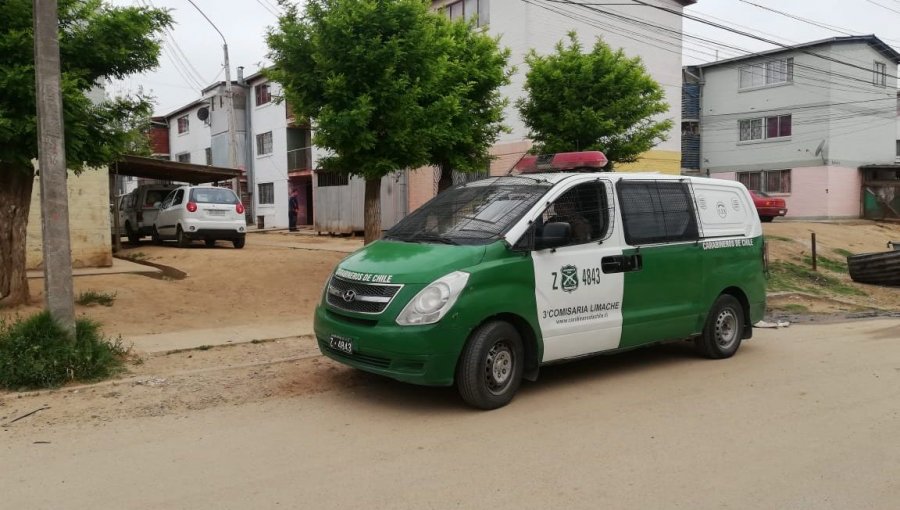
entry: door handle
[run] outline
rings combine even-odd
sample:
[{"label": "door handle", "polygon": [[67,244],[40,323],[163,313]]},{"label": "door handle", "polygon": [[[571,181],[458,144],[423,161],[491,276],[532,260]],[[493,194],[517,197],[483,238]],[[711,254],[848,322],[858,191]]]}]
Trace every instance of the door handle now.
[{"label": "door handle", "polygon": [[622,255],[602,257],[601,262],[601,268],[604,274],[638,271],[642,269],[642,255],[638,254],[634,254],[628,256]]}]

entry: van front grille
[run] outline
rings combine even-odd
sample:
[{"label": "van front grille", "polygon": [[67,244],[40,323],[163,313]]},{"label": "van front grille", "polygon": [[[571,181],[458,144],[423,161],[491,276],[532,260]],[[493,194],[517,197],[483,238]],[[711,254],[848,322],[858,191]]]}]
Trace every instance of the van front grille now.
[{"label": "van front grille", "polygon": [[333,276],[329,282],[327,289],[327,303],[331,306],[338,309],[352,312],[368,314],[378,314],[384,311],[402,287],[398,284],[372,284],[349,281]]}]

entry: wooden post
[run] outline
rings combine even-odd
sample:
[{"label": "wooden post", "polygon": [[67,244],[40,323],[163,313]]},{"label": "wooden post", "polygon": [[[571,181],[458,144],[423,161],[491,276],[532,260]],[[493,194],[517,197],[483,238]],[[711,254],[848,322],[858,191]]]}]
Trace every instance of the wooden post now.
[{"label": "wooden post", "polygon": [[74,341],[75,323],[67,190],[67,174],[64,136],[58,27],[58,0],[33,0],[37,117],[44,270],[44,286],[46,307],[53,317],[62,327],[71,332]]},{"label": "wooden post", "polygon": [[812,265],[812,270],[817,272],[817,260],[816,239],[816,235],[815,232],[811,233],[811,243]]}]

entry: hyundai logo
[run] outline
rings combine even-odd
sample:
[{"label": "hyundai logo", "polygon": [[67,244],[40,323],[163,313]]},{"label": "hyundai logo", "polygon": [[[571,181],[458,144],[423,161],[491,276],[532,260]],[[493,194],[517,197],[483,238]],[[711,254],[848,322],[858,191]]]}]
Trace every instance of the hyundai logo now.
[{"label": "hyundai logo", "polygon": [[351,289],[344,292],[342,297],[345,302],[350,303],[354,301],[356,297],[356,293],[355,291]]}]

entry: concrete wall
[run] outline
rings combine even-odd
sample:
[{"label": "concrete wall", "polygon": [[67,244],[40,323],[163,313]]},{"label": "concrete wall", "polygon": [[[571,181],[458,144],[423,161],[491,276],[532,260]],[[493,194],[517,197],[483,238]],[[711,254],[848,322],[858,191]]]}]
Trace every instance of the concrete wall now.
[{"label": "concrete wall", "polygon": [[[852,167],[870,163],[889,163],[894,160],[896,125],[896,82],[897,67],[863,42],[814,48],[815,52],[871,69],[875,60],[887,63],[888,86],[882,87],[871,84],[873,71],[850,67],[799,52],[742,61],[705,69],[701,118],[702,153],[701,169],[712,173],[748,170],[768,170],[807,167],[839,166]],[[788,56],[794,57],[794,81],[788,84],[739,91],[739,66]],[[783,114],[792,114],[792,136],[770,140],[739,142],[739,120]],[[823,150],[815,154],[824,140]],[[848,76],[843,78],[832,73]]]},{"label": "concrete wall", "polygon": [[[100,169],[87,169],[79,175],[70,172],[68,178],[68,200],[72,259],[72,267],[107,267],[112,265],[112,256],[109,202],[109,176],[106,168]],[[43,262],[41,222],[40,187],[39,178],[35,178],[28,223],[26,250],[26,265],[28,269],[41,269]]]},{"label": "concrete wall", "polygon": [[[190,153],[190,162],[194,164],[206,164],[205,149],[211,147],[210,125],[197,117],[197,111],[208,104],[198,104],[167,117],[169,126],[169,138],[170,160],[177,161],[180,154]],[[185,115],[189,118],[189,130],[185,133],[178,134],[178,118]]]}]

